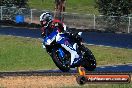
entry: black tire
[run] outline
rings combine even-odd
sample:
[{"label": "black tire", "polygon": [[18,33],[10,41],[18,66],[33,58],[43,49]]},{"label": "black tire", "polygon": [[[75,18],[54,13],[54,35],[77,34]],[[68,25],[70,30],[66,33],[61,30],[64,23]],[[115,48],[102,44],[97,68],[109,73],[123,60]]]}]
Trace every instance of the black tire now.
[{"label": "black tire", "polygon": [[96,60],[92,52],[91,53],[91,49],[90,51],[89,49],[85,47],[83,50],[85,52],[83,56],[84,58],[83,57],[84,68],[89,71],[91,71],[95,70],[96,66]]},{"label": "black tire", "polygon": [[86,83],[87,79],[86,77],[82,76],[78,76],[76,79],[77,83],[80,85],[84,85]]},{"label": "black tire", "polygon": [[68,72],[70,69],[70,63],[64,66],[62,62],[60,60],[62,59],[58,57],[58,52],[57,54],[58,49],[56,48],[54,48],[52,52],[52,58],[57,67],[63,72]]}]

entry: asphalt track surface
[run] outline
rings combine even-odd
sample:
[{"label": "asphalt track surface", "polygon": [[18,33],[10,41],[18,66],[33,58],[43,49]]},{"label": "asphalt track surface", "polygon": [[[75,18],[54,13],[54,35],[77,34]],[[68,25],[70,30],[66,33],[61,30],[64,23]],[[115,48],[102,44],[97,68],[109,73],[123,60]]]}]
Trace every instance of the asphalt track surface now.
[{"label": "asphalt track surface", "polygon": [[[74,68],[72,69],[68,72],[63,72],[57,69],[53,70],[43,70],[29,71],[20,71],[14,72],[16,71],[12,72],[0,72],[0,77],[5,76],[62,76],[60,75],[66,76],[71,75],[75,75],[79,74],[77,69]],[[87,74],[106,74],[104,73],[110,74],[114,73],[115,75],[115,73],[120,74],[127,74],[125,73],[130,74],[132,74],[132,64],[128,64],[126,65],[122,65],[108,66],[103,66],[97,67],[94,71],[90,72],[92,71],[86,71]]]},{"label": "asphalt track surface", "polygon": [[[84,36],[82,36],[87,43],[91,44],[100,45],[116,47],[127,48],[132,48],[132,34],[122,34],[106,33],[102,33],[88,32],[81,34]],[[40,34],[41,34],[40,30],[38,29],[28,29],[27,31],[27,28],[21,28],[5,27],[0,27],[0,34],[3,35],[10,35],[19,36],[28,37],[37,38],[41,38]],[[132,73],[132,64],[126,64],[128,65],[123,65],[107,66],[101,66],[96,68],[92,73],[111,73],[115,72],[120,73]],[[8,76],[13,75],[11,76],[20,75],[51,75],[49,74],[54,75],[62,75],[62,72],[60,70],[56,69],[57,70],[44,70],[32,71],[28,71],[12,72],[0,72],[0,76]],[[76,74],[78,73],[76,69],[72,69],[74,70],[69,70],[71,71],[67,73],[63,73],[64,76],[64,74],[69,75]]]},{"label": "asphalt track surface", "polygon": [[[132,34],[121,34],[109,33],[105,33],[89,32],[83,32],[82,37],[87,44],[98,45],[108,46],[115,47],[124,48],[128,48],[132,49]],[[25,37],[40,38],[41,38],[40,34],[41,35],[40,29],[33,29],[21,28],[5,27],[0,27],[0,34],[7,35],[21,36]]]}]

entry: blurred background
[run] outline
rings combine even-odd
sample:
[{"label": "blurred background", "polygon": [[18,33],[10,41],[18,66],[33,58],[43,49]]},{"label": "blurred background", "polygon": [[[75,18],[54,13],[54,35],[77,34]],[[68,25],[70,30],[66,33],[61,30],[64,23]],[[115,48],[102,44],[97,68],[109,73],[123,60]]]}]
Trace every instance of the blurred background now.
[{"label": "blurred background", "polygon": [[[127,33],[131,33],[132,31],[132,15],[131,0],[116,0],[112,1],[106,0],[66,0],[66,7],[65,5],[66,11],[61,13],[64,18],[64,23],[71,28],[73,28],[89,30],[97,31],[97,30],[101,31],[116,32]],[[32,23],[39,24],[39,15],[46,11],[50,11],[54,16],[55,10],[55,1],[53,0],[1,0],[0,9],[0,20],[3,21],[8,20],[13,21],[19,23],[19,19],[20,20],[23,22],[29,23],[30,24]]]}]

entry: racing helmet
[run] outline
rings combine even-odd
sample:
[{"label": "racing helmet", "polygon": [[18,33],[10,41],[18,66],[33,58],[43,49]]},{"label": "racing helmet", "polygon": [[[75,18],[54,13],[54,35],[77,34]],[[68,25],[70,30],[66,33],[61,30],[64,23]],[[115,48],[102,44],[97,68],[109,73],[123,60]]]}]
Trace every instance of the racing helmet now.
[{"label": "racing helmet", "polygon": [[46,12],[44,13],[42,13],[40,17],[40,24],[44,27],[48,27],[49,23],[53,20],[53,18],[51,14],[52,13]]}]

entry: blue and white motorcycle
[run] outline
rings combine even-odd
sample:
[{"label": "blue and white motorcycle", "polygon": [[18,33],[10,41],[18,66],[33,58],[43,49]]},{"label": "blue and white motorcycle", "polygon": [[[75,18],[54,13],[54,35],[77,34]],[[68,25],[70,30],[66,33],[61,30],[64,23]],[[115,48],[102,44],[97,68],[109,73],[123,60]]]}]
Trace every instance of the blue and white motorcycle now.
[{"label": "blue and white motorcycle", "polygon": [[[82,40],[79,38],[81,33],[80,31],[78,34],[79,37],[75,38],[72,38],[75,36],[69,36],[68,33],[64,33],[62,34],[58,33],[57,28],[55,28],[53,32],[48,35],[44,37],[44,44],[45,46],[47,51],[52,58],[52,59],[56,65],[60,70],[64,72],[68,72],[70,69],[71,68],[80,67],[78,66],[83,66],[86,70],[93,71],[96,67],[96,60],[94,56],[90,50],[82,44]],[[74,43],[78,43],[77,44],[76,50],[79,55],[80,55],[81,59],[80,61],[73,65],[69,64],[71,63],[71,56],[70,52],[66,50],[66,49],[61,46],[61,44],[65,44],[65,45],[70,47],[72,48]],[[62,38],[57,39],[58,35]]]}]

